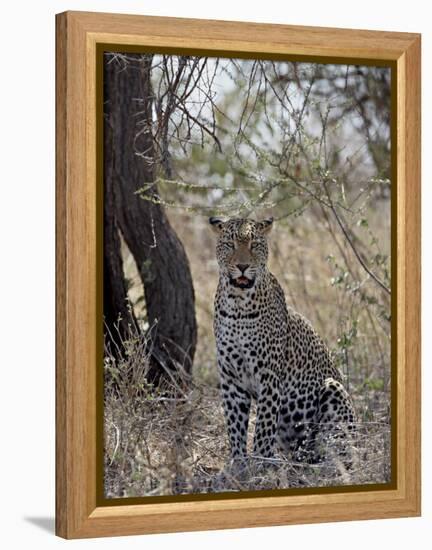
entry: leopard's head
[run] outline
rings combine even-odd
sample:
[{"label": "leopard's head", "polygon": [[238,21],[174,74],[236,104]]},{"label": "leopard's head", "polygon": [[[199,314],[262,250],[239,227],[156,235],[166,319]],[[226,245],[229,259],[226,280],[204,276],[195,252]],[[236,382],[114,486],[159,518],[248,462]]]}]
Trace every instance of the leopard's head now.
[{"label": "leopard's head", "polygon": [[257,221],[246,219],[232,219],[226,220],[212,216],[208,221],[218,236],[216,248],[216,255],[221,275],[227,277],[231,285],[240,289],[248,289],[253,287],[261,275],[265,271],[268,258],[268,252],[267,235],[272,228],[273,218]]}]

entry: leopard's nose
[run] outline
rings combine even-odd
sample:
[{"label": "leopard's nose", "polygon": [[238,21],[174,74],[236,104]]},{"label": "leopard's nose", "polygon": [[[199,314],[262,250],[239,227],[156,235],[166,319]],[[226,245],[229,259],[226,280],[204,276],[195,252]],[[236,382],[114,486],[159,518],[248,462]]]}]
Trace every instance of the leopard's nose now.
[{"label": "leopard's nose", "polygon": [[243,274],[249,266],[249,264],[237,264],[237,267]]}]

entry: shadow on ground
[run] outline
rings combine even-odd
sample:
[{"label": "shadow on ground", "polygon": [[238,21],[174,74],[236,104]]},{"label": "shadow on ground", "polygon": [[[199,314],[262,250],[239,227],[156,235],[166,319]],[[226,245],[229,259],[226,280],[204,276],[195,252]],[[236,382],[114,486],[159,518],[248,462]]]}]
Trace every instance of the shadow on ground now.
[{"label": "shadow on ground", "polygon": [[54,517],[26,517],[25,520],[30,523],[49,533],[54,534],[55,532],[55,521]]}]

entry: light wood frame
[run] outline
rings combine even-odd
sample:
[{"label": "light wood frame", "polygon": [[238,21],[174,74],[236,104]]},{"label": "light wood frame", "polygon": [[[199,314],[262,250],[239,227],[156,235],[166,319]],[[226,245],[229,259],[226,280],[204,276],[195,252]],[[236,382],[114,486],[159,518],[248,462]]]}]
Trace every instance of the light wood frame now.
[{"label": "light wood frame", "polygon": [[[414,34],[163,18],[80,12],[68,12],[57,15],[57,64],[56,237],[57,276],[56,429],[56,531],[59,536],[73,538],[320,522],[328,521],[415,516],[420,514],[420,35]],[[339,59],[341,63],[364,59],[390,62],[396,69],[395,104],[397,116],[396,149],[397,213],[397,242],[392,250],[396,252],[397,288],[396,331],[397,467],[395,488],[388,490],[340,492],[321,494],[108,506],[97,506],[96,491],[96,297],[99,292],[97,278],[96,173],[96,51],[98,43],[180,48],[250,54],[283,54],[289,56]]]}]

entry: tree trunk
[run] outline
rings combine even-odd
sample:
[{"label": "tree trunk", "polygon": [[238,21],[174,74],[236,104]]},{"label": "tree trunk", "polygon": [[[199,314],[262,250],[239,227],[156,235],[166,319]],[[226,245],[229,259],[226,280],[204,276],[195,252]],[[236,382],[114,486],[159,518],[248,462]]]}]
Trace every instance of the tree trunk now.
[{"label": "tree trunk", "polygon": [[[111,62],[105,61],[105,110],[108,116],[105,126],[109,125],[112,132],[113,169],[113,198],[116,220],[127,245],[135,260],[143,283],[151,339],[152,363],[150,378],[157,380],[166,369],[175,370],[181,366],[190,373],[195,350],[197,333],[194,305],[194,293],[189,265],[183,246],[170,224],[162,206],[153,202],[157,192],[155,183],[147,192],[147,201],[135,193],[144,185],[155,181],[154,143],[152,133],[152,112],[153,96],[150,77],[152,59],[150,55],[128,55],[128,64],[120,68],[117,59],[110,57]],[[122,300],[122,289],[113,289],[118,295],[117,303]]]},{"label": "tree trunk", "polygon": [[104,224],[103,240],[104,244],[104,264],[103,275],[104,279],[103,290],[103,301],[105,330],[109,331],[110,336],[109,340],[113,345],[111,350],[116,356],[118,351],[122,349],[124,340],[127,336],[127,327],[129,322],[135,322],[133,312],[129,310],[127,300],[127,291],[123,271],[123,264],[121,254],[121,245],[116,214],[115,202],[115,189],[113,185],[113,153],[111,128],[105,124],[104,139],[104,206],[103,210]]}]

